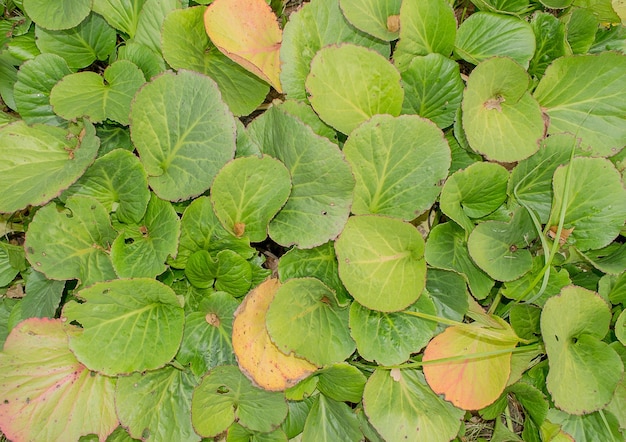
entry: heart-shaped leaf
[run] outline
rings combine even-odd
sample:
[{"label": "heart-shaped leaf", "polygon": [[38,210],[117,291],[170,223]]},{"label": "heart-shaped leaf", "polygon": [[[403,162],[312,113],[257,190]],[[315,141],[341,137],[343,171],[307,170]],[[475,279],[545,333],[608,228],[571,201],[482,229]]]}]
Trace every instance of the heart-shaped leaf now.
[{"label": "heart-shaped leaf", "polygon": [[279,50],[282,38],[282,32],[278,25],[277,18],[268,4],[263,0],[214,0],[205,12],[204,21],[207,33],[217,48],[227,56],[274,87],[278,92],[282,92],[279,78],[280,70]]},{"label": "heart-shaped leaf", "polygon": [[113,63],[106,68],[102,77],[94,72],[83,72],[67,75],[53,87],[50,93],[50,102],[55,112],[64,118],[70,120],[85,116],[95,123],[108,119],[127,125],[129,124],[128,116],[132,99],[136,92],[145,82],[145,78],[141,70],[131,62],[126,60],[120,60]]},{"label": "heart-shaped leaf", "polygon": [[[606,343],[602,341],[608,330],[611,319],[611,313],[607,304],[598,294],[581,287],[570,286],[563,289],[560,294],[549,299],[544,306],[541,317],[541,330],[550,366],[550,370],[546,379],[547,387],[556,406],[570,414],[585,414],[604,408],[612,398],[616,387],[624,372],[623,364],[618,354]],[[577,388],[570,388],[575,384]]]},{"label": "heart-shaped leaf", "polygon": [[265,326],[267,311],[275,296],[276,292],[280,286],[280,281],[273,279],[269,279],[250,292],[235,313],[232,336],[233,350],[237,356],[237,360],[241,370],[257,385],[267,390],[274,391],[280,391],[294,385],[299,381],[315,371],[318,367],[303,359],[298,357],[292,353],[286,354],[280,351],[271,340]]},{"label": "heart-shaped leaf", "polygon": [[425,285],[426,273],[426,262],[424,258],[424,240],[416,228],[409,224],[399,220],[380,216],[367,215],[350,217],[342,233],[335,243],[339,266],[339,275],[351,295],[362,305],[370,309],[385,312],[399,311],[414,303],[420,295]]},{"label": "heart-shaped leaf", "polygon": [[222,250],[213,258],[210,253],[205,250],[199,250],[189,257],[185,270],[185,274],[192,285],[199,288],[209,288],[214,286],[216,290],[226,291],[234,296],[241,296],[247,293],[250,288],[252,281],[252,271],[250,263],[237,253],[231,250]]}]

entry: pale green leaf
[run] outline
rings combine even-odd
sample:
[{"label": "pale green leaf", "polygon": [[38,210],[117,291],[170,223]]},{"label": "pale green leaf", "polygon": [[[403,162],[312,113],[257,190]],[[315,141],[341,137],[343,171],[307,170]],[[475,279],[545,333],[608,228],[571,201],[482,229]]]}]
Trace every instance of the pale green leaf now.
[{"label": "pale green leaf", "polygon": [[91,0],[58,0],[54,1],[36,0],[23,0],[23,7],[26,14],[38,25],[44,28],[52,30],[60,30],[72,28],[79,25],[89,14],[91,10]]},{"label": "pale green leaf", "polygon": [[358,29],[381,40],[390,41],[395,40],[399,37],[401,0],[340,0],[340,5],[342,12],[348,21]]},{"label": "pale green leaf", "polygon": [[93,0],[93,4],[92,8],[94,12],[100,14],[111,26],[133,38],[135,34],[138,25],[139,15],[146,0]]},{"label": "pale green leaf", "polygon": [[354,413],[347,404],[328,398],[325,395],[321,394],[316,396],[315,400],[308,415],[302,434],[302,440],[307,441],[334,442],[332,441],[358,442],[362,440],[362,434],[359,428],[358,422]]}]

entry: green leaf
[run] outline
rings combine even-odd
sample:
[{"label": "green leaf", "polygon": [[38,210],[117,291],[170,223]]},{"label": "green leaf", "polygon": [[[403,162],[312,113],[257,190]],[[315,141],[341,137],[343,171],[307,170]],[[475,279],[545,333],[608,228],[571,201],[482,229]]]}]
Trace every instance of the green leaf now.
[{"label": "green leaf", "polygon": [[[561,207],[565,205],[564,227],[574,229],[569,238],[574,240],[576,247],[581,250],[598,249],[606,246],[612,242],[620,232],[626,218],[626,191],[621,181],[621,176],[609,160],[602,158],[574,158],[570,165],[559,167],[554,174],[553,186],[554,198],[552,209],[548,223],[551,227],[559,223]],[[571,173],[573,178],[567,184],[568,167],[572,167]]]},{"label": "green leaf", "polygon": [[99,156],[103,156],[108,153],[116,149],[123,149],[133,153],[134,147],[131,141],[129,128],[111,124],[103,123],[96,128],[96,133],[101,142],[98,154]]},{"label": "green leaf", "polygon": [[394,219],[378,216],[367,215],[350,217],[335,245],[339,266],[340,278],[352,296],[362,305],[370,309],[386,312],[399,311],[414,303],[420,295],[425,285],[426,273],[426,262],[424,258],[424,241],[417,229],[410,224]]},{"label": "green leaf", "polygon": [[568,46],[572,54],[586,54],[589,50],[595,39],[595,35],[598,29],[600,23],[594,14],[589,9],[575,8],[567,15],[561,19],[565,22],[565,33]]},{"label": "green leaf", "polygon": [[355,27],[360,30],[381,40],[390,41],[398,39],[400,27],[399,17],[401,5],[401,0],[369,0],[365,1],[359,0],[340,0],[340,5],[342,12],[348,21]]},{"label": "green leaf", "polygon": [[203,24],[203,16],[206,8],[199,6],[185,9],[174,10],[167,14],[163,23],[162,36],[162,45],[163,55],[169,65],[176,69],[190,69],[204,74],[212,78],[217,84],[226,103],[235,115],[248,115],[262,103],[269,90],[268,85],[263,81],[221,53],[210,41]]},{"label": "green leaf", "polygon": [[450,151],[441,131],[431,122],[413,115],[407,115],[394,118],[389,115],[377,115],[361,125],[352,132],[345,144],[343,150],[356,178],[356,184],[352,212],[357,215],[370,214],[377,214],[400,218],[407,221],[414,219],[433,205],[441,189],[440,182],[446,178],[450,164]]},{"label": "green leaf", "polygon": [[[541,284],[538,283],[537,278],[545,264],[544,256],[535,256],[533,259],[531,270],[519,279],[507,282],[502,289],[502,293],[505,297],[519,301],[534,299],[533,304],[541,306],[545,305],[546,300],[560,292],[562,288],[572,283],[569,275],[566,269],[557,270],[555,267],[551,266],[547,285],[543,290],[543,294],[535,299],[541,289]],[[534,287],[527,293],[528,288],[534,284]],[[523,299],[520,299],[525,292],[526,294]]]},{"label": "green leaf", "polygon": [[532,75],[538,77],[542,77],[548,65],[556,59],[565,55],[565,25],[560,21],[554,15],[544,12],[537,11],[533,16],[530,22],[532,28],[535,35],[536,45],[535,53],[529,64],[528,72]]},{"label": "green leaf", "polygon": [[80,125],[69,130],[40,124],[29,126],[24,121],[18,121],[0,128],[0,157],[4,159],[0,164],[0,186],[3,190],[0,195],[0,212],[14,212],[30,205],[42,205],[55,197],[79,178],[97,155],[99,144],[93,125],[86,121],[82,131]]},{"label": "green leaf", "polygon": [[435,315],[447,318],[460,322],[462,321],[469,308],[467,285],[463,276],[455,272],[430,268],[427,273],[426,289],[437,310]]},{"label": "green leaf", "polygon": [[503,166],[495,163],[479,162],[472,165],[449,176],[441,191],[440,204],[442,212],[465,229],[467,233],[474,229],[474,223],[471,218],[482,218],[496,210],[506,200],[506,189],[509,173]]},{"label": "green leaf", "polygon": [[294,244],[301,248],[310,248],[318,246],[336,237],[341,231],[349,215],[354,185],[354,178],[349,166],[339,148],[332,142],[313,133],[311,129],[298,119],[275,108],[270,108],[260,117],[256,119],[248,126],[250,135],[262,148],[263,152],[281,161],[290,172],[292,181],[291,193],[285,205],[269,224],[269,236],[276,242],[286,247]]},{"label": "green leaf", "polygon": [[166,70],[165,62],[161,56],[147,46],[133,41],[129,41],[124,45],[118,47],[118,60],[128,60],[140,68],[144,75],[145,79],[149,81],[154,77]]},{"label": "green leaf", "polygon": [[235,422],[228,429],[225,441],[228,442],[288,442],[288,439],[284,431],[280,428],[271,432],[265,433],[256,432],[248,430],[242,426]]},{"label": "green leaf", "polygon": [[540,141],[544,136],[544,120],[538,103],[527,90],[529,79],[528,75],[522,67],[509,58],[492,58],[479,64],[470,75],[462,103],[463,115],[462,123],[469,143],[472,149],[492,160],[502,162],[515,162],[528,157],[538,150]]},{"label": "green leaf", "polygon": [[144,216],[150,197],[146,174],[138,158],[129,151],[121,149],[115,149],[97,159],[78,181],[63,193],[62,198],[66,199],[75,195],[89,196],[97,200],[110,212],[115,212],[118,220],[126,224],[139,223]]},{"label": "green leaf", "polygon": [[194,431],[191,420],[191,400],[193,389],[198,384],[194,376],[184,371],[168,366],[161,369],[144,373],[135,373],[129,376],[123,376],[118,379],[115,396],[116,410],[122,424],[128,431],[132,437],[138,439],[165,440],[185,442],[199,441],[200,437]]},{"label": "green leaf", "polygon": [[99,202],[91,198],[78,196],[67,199],[65,210],[59,211],[53,202],[38,210],[30,225],[26,237],[25,248],[28,260],[35,269],[45,274],[47,278],[59,280],[78,279],[85,287],[97,282],[116,278],[108,251],[117,233],[111,226],[107,211]]},{"label": "green leaf", "polygon": [[200,376],[217,366],[236,363],[231,341],[233,318],[234,313],[240,303],[231,296],[224,292],[215,292],[201,302],[199,309],[186,316],[182,344],[176,357],[177,361],[184,365],[189,364],[193,373]]},{"label": "green leaf", "polygon": [[[400,364],[408,360],[411,354],[419,352],[433,336],[436,326],[434,322],[408,315],[403,312],[389,313],[379,312],[367,309],[354,301],[350,310],[350,326],[351,334],[356,343],[359,354],[365,359],[376,362],[381,365],[395,365]],[[428,295],[422,294],[419,299],[404,311],[409,311],[426,313],[432,315],[436,314],[435,304]]]},{"label": "green leaf", "polygon": [[[626,143],[626,77],[622,75],[626,67],[626,55],[610,52],[597,55],[587,55],[575,57],[561,57],[551,64],[535,90],[534,95],[549,117],[548,134],[568,132],[582,139],[582,147],[598,155],[607,156],[617,153]],[[591,77],[596,80],[588,81]]]},{"label": "green leaf", "polygon": [[180,345],[183,333],[184,315],[178,299],[170,288],[153,279],[139,278],[137,279],[122,279],[96,284],[82,290],[77,295],[86,301],[80,304],[75,301],[68,302],[63,309],[63,318],[69,321],[76,321],[83,326],[81,330],[70,337],[70,348],[80,361],[93,370],[112,376],[154,369],[162,367],[174,357]]},{"label": "green leaf", "polygon": [[334,292],[320,281],[313,278],[299,278],[286,281],[277,291],[267,313],[266,320],[267,331],[279,350],[287,355],[292,352],[319,366],[341,362],[354,352],[355,344],[350,335],[348,324],[349,309],[338,306]]},{"label": "green leaf", "polygon": [[17,81],[14,87],[14,96],[18,111],[25,122],[31,125],[41,123],[58,126],[62,126],[67,123],[55,114],[50,103],[50,92],[56,83],[71,72],[64,59],[54,54],[40,54],[32,60],[28,61],[21,65],[17,75]]},{"label": "green leaf", "polygon": [[120,234],[113,243],[111,249],[111,259],[117,275],[124,278],[137,277],[155,277],[166,270],[165,261],[169,255],[174,255],[177,249],[178,239],[180,232],[180,221],[174,209],[169,202],[164,201],[152,194],[143,218],[138,225],[129,225],[121,226]]},{"label": "green leaf", "polygon": [[223,432],[235,421],[246,428],[254,431],[267,432],[274,430],[280,425],[287,415],[288,408],[282,393],[270,392],[256,388],[251,383],[235,366],[222,365],[209,372],[193,393],[191,414],[194,427],[197,433],[204,437],[213,437]]},{"label": "green leaf", "polygon": [[141,70],[129,61],[121,60],[113,63],[106,68],[102,77],[94,72],[83,72],[67,75],[53,87],[50,93],[50,102],[55,112],[60,116],[68,120],[86,116],[95,123],[108,119],[118,122],[123,125],[129,125],[128,116],[132,99],[136,92],[145,83],[145,78]]},{"label": "green leaf", "polygon": [[119,424],[115,411],[114,397],[115,379],[92,372],[79,362],[68,348],[68,334],[73,334],[74,328],[70,329],[60,320],[34,318],[22,322],[11,332],[0,355],[0,396],[4,399],[0,405],[0,425],[5,436],[13,440],[77,440],[82,435],[96,433],[100,440],[104,440]]},{"label": "green leaf", "polygon": [[494,285],[494,280],[477,267],[471,258],[467,249],[466,239],[466,234],[462,228],[452,221],[435,226],[430,232],[424,253],[428,264],[437,268],[455,271],[463,275],[468,282],[472,294],[479,300],[487,297],[491,289]]},{"label": "green leaf", "polygon": [[181,201],[200,194],[207,190],[220,168],[234,157],[236,132],[234,119],[227,107],[221,100],[217,85],[209,77],[189,71],[180,71],[177,75],[169,72],[156,78],[141,88],[134,98],[130,115],[132,138],[148,176],[149,185],[160,198],[171,201]]},{"label": "green leaf", "polygon": [[335,441],[356,442],[361,441],[363,437],[355,414],[346,403],[334,401],[322,394],[316,396],[315,400],[307,417],[301,438],[306,441],[311,441],[330,442]]},{"label": "green leaf", "polygon": [[325,47],[318,52],[311,62],[311,71],[305,82],[311,104],[322,120],[339,131],[348,134],[360,124],[377,114],[390,114],[397,117],[401,112],[404,93],[400,83],[400,74],[390,62],[373,50],[351,44],[344,44],[340,46]]},{"label": "green leaf", "polygon": [[350,302],[351,298],[341,281],[338,274],[338,265],[333,243],[329,242],[320,246],[310,249],[300,249],[295,247],[290,250],[281,257],[278,263],[278,272],[281,283],[293,278],[313,277],[321,281],[335,292],[339,305],[344,306]]},{"label": "green leaf", "polygon": [[402,83],[405,93],[402,109],[402,114],[417,114],[432,121],[442,128],[452,125],[457,111],[461,104],[464,86],[460,73],[459,65],[452,60],[439,54],[435,53],[424,56],[416,56],[401,73]]},{"label": "green leaf", "polygon": [[[617,353],[602,340],[608,331],[611,315],[608,305],[598,294],[574,285],[563,289],[560,295],[550,298],[546,303],[541,316],[541,330],[550,367],[547,379],[547,387],[556,406],[571,414],[589,413],[604,408],[612,398],[614,391],[624,372],[623,364]],[[577,388],[570,388],[575,384]]]},{"label": "green leaf", "polygon": [[255,156],[235,159],[220,170],[214,180],[211,189],[211,198],[217,217],[228,231],[238,237],[247,236],[251,242],[261,242],[267,238],[268,224],[288,199],[291,189],[291,180],[288,169],[279,161],[269,156],[259,158]]},{"label": "green leaf", "polygon": [[24,0],[23,3],[24,12],[38,25],[44,28],[52,30],[60,30],[72,28],[78,26],[89,14],[91,10],[91,0],[60,0],[56,1],[34,0]]},{"label": "green leaf", "polygon": [[215,260],[206,250],[200,250],[191,255],[187,263],[185,274],[191,283],[198,288],[208,288],[214,285],[216,290],[221,290],[229,293],[234,296],[241,296],[247,293],[250,288],[252,281],[252,272],[250,264],[242,257],[237,253],[231,250],[223,250],[217,253]]},{"label": "green leaf", "polygon": [[610,413],[602,410],[598,412],[583,415],[579,416],[566,413],[556,409],[550,409],[548,413],[548,421],[558,423],[564,432],[573,440],[577,442],[614,441],[618,441],[623,439],[623,435],[620,431],[620,426],[618,420]]},{"label": "green leaf", "polygon": [[116,41],[116,34],[114,29],[108,25],[102,17],[92,13],[77,26],[70,29],[57,31],[46,30],[38,26],[35,31],[37,46],[42,53],[50,53],[58,55],[65,59],[70,69],[75,70],[81,69],[91,65],[94,61],[107,59],[114,52]]},{"label": "green leaf", "polygon": [[400,11],[400,39],[394,51],[394,62],[400,71],[404,71],[415,57],[435,53],[448,57],[453,50],[456,33],[456,20],[453,9],[447,0],[432,0],[425,2],[403,2]]},{"label": "green leaf", "polygon": [[622,344],[626,346],[626,310],[624,310],[618,317],[615,324],[615,334],[618,339]]},{"label": "green leaf", "polygon": [[313,2],[306,3],[297,11],[290,15],[289,20],[284,29],[280,55],[282,64],[280,78],[284,91],[288,98],[299,100],[307,100],[305,82],[310,70],[311,61],[317,52],[324,47],[335,44],[346,43],[351,43],[375,50],[388,59],[390,52],[390,47],[389,43],[381,41],[362,32],[351,26],[342,13],[339,6],[339,0],[321,0]]},{"label": "green leaf", "polygon": [[487,12],[477,12],[468,17],[461,25],[456,36],[455,53],[466,61],[476,65],[494,56],[509,57],[527,69],[535,51],[535,35],[531,26],[526,22],[515,17]]},{"label": "green leaf", "polygon": [[104,17],[107,22],[114,28],[127,34],[130,38],[134,37],[137,27],[140,13],[146,0],[93,0],[93,11],[98,14]]},{"label": "green leaf", "polygon": [[302,101],[292,100],[286,100],[286,101],[273,105],[288,114],[293,115],[312,128],[315,133],[323,137],[327,138],[334,143],[338,144],[338,136],[337,131],[322,121],[309,104]]},{"label": "green leaf", "polygon": [[336,401],[358,403],[361,401],[363,390],[367,379],[363,373],[357,368],[345,362],[336,364],[324,369],[319,372],[317,387],[322,394],[327,397]]},{"label": "green leaf", "polygon": [[611,243],[606,247],[595,250],[589,250],[583,253],[583,256],[597,269],[609,274],[619,274],[626,270],[626,244],[622,243]]},{"label": "green leaf", "polygon": [[164,19],[169,12],[183,7],[183,0],[146,0],[138,18],[136,33],[133,40],[148,47],[158,54],[161,54],[161,31]]},{"label": "green leaf", "polygon": [[56,281],[47,279],[42,273],[32,270],[28,274],[25,287],[26,294],[22,300],[21,310],[24,318],[33,317],[46,317],[53,318],[55,315],[60,303],[65,285],[65,281]]},{"label": "green leaf", "polygon": [[4,242],[0,242],[0,288],[9,285],[20,271],[24,270],[26,267],[24,250],[23,247]]},{"label": "green leaf", "polygon": [[532,305],[526,304],[516,304],[511,307],[510,314],[510,323],[516,334],[521,338],[531,340],[540,334],[540,319],[541,309]]},{"label": "green leaf", "polygon": [[363,398],[364,410],[370,422],[382,437],[386,440],[414,440],[420,442],[445,442],[453,439],[459,430],[464,412],[439,397],[426,385],[424,377],[420,371],[409,369],[400,370],[396,369],[390,370],[379,369],[370,377],[366,385]]}]

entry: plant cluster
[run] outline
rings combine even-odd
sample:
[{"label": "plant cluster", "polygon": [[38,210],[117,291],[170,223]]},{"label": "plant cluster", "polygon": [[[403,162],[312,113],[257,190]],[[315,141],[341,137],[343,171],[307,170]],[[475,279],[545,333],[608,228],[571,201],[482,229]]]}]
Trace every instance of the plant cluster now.
[{"label": "plant cluster", "polygon": [[488,437],[495,441],[619,441],[626,435],[626,245],[624,241],[626,212],[626,40],[624,3],[607,0],[313,0],[300,6],[276,0],[5,0],[0,28],[0,95],[6,107],[0,114],[0,365],[0,429],[10,441],[130,441],[443,441],[472,439],[478,418],[490,425]]}]

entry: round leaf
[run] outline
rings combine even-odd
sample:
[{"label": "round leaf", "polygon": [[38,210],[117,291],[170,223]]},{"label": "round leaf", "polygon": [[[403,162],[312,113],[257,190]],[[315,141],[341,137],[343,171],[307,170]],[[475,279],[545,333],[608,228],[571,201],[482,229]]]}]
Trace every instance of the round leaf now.
[{"label": "round leaf", "polygon": [[518,64],[509,58],[492,58],[479,64],[470,75],[462,104],[463,126],[469,143],[472,149],[492,160],[502,162],[515,162],[528,157],[538,150],[540,142],[544,135],[544,120],[538,103],[527,90],[529,82],[528,73]]},{"label": "round leaf", "polygon": [[401,111],[404,93],[400,83],[400,74],[391,63],[378,53],[363,47],[350,44],[322,48],[311,61],[311,70],[306,82],[306,88],[310,95],[309,99],[314,109],[325,122],[341,132],[348,134],[362,122],[377,114],[390,114],[398,117]]},{"label": "round leaf", "polygon": [[184,319],[183,311],[175,294],[170,288],[155,280],[138,278],[140,279],[122,279],[96,284],[79,292],[78,296],[87,302],[80,304],[72,300],[66,304],[63,310],[63,317],[70,321],[76,321],[82,325],[84,329],[70,337],[70,347],[79,360],[91,369],[112,376],[162,367],[175,356],[182,339]]},{"label": "round leaf", "polygon": [[80,24],[89,14],[91,10],[91,0],[62,0],[52,1],[30,0],[23,0],[23,6],[24,10],[28,16],[41,27],[52,30],[60,30],[72,28]]},{"label": "round leaf", "polygon": [[14,212],[30,205],[42,205],[55,197],[79,178],[97,155],[99,144],[93,125],[87,122],[80,132],[75,128],[69,131],[59,128],[40,124],[29,126],[21,120],[0,128],[0,168],[0,186],[3,190],[0,194],[0,212]]},{"label": "round leaf", "polygon": [[204,437],[213,437],[223,432],[235,421],[249,430],[264,432],[269,432],[277,428],[287,416],[288,408],[282,393],[264,391],[253,386],[249,380],[234,366],[224,365],[215,368],[205,376],[194,392],[192,400],[192,422],[197,433]]},{"label": "round leaf", "polygon": [[191,284],[199,288],[209,288],[215,285],[215,289],[227,292],[234,296],[241,296],[248,292],[252,282],[252,270],[249,262],[234,251],[230,250],[223,250],[217,253],[215,260],[206,250],[199,250],[188,258],[185,274]]},{"label": "round leaf", "polygon": [[364,410],[370,422],[381,436],[390,441],[409,440],[420,442],[447,442],[454,438],[459,430],[464,412],[434,394],[426,384],[423,375],[417,370],[405,369],[381,370],[374,372],[367,382],[363,397]]},{"label": "round leaf", "polygon": [[473,14],[462,23],[457,32],[455,46],[455,53],[465,60],[473,64],[477,64],[493,56],[506,56],[516,61],[527,69],[535,51],[535,35],[529,23],[516,17],[480,11]]},{"label": "round leaf", "polygon": [[280,285],[280,281],[273,279],[268,279],[249,293],[235,313],[235,319],[233,323],[232,344],[240,369],[257,385],[267,390],[274,391],[280,391],[292,386],[315,371],[317,367],[309,362],[294,355],[282,353],[271,340],[265,325],[267,312]]},{"label": "round leaf", "polygon": [[67,199],[65,211],[59,212],[55,204],[51,203],[40,209],[29,226],[25,244],[26,255],[34,269],[43,273],[50,279],[62,280],[77,279],[86,287],[96,282],[117,278],[107,251],[117,235],[111,226],[107,211],[100,203],[91,198],[78,196]]},{"label": "round leaf", "polygon": [[357,215],[368,214],[378,214],[391,216],[410,221],[432,206],[440,191],[440,182],[446,178],[450,164],[450,150],[440,130],[433,124],[416,116],[403,116],[394,118],[388,115],[378,115],[364,123],[352,132],[344,146],[344,153],[356,177],[355,197],[352,212]]},{"label": "round leaf", "polygon": [[344,15],[349,22],[358,29],[364,32],[382,40],[388,41],[397,40],[400,28],[399,16],[401,4],[401,0],[340,0],[340,6]]},{"label": "round leaf", "polygon": [[623,364],[618,354],[606,343],[602,341],[608,330],[611,319],[609,307],[603,299],[595,293],[580,287],[570,286],[563,289],[560,295],[552,297],[546,302],[541,315],[541,330],[550,367],[546,381],[547,387],[556,406],[570,414],[585,414],[604,408],[610,401],[618,383],[622,377],[624,370]]},{"label": "round leaf", "polygon": [[219,89],[211,79],[203,75],[181,70],[178,74],[166,73],[156,78],[139,90],[131,107],[131,136],[147,173],[150,186],[160,198],[172,201],[184,200],[202,193],[208,189],[220,168],[233,158],[235,149],[235,122],[226,105],[221,101]]},{"label": "round leaf", "polygon": [[222,168],[218,173],[211,188],[211,198],[217,216],[228,231],[239,237],[246,235],[252,242],[260,242],[266,239],[269,222],[286,202],[291,190],[291,178],[288,170],[281,162],[268,156],[260,158],[254,156],[236,159]]},{"label": "round leaf", "polygon": [[345,401],[355,403],[359,403],[362,397],[363,390],[367,379],[363,373],[356,367],[345,362],[333,365],[324,369],[319,372],[317,387],[322,394],[336,401]]},{"label": "round leaf", "polygon": [[414,303],[420,295],[425,285],[426,273],[426,262],[424,258],[424,240],[416,228],[399,220],[378,216],[351,216],[335,245],[339,266],[340,278],[352,296],[361,304],[369,309],[387,312],[399,311]]},{"label": "round leaf", "polygon": [[355,344],[350,335],[348,324],[349,309],[338,305],[334,292],[320,281],[313,278],[300,278],[289,280],[279,287],[267,311],[266,324],[268,333],[279,350],[286,354],[292,353],[320,366],[341,362],[353,353],[355,349]]}]

